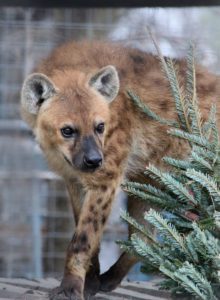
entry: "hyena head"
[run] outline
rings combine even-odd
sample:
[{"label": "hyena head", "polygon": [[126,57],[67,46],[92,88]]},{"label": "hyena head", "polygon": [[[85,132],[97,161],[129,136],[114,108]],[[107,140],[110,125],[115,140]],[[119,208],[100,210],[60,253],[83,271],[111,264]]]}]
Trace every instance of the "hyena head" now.
[{"label": "hyena head", "polygon": [[102,166],[104,158],[103,154],[105,138],[110,117],[110,111],[109,104],[116,98],[119,88],[119,81],[116,69],[112,66],[107,66],[92,74],[86,74],[82,72],[69,70],[65,71],[57,71],[50,78],[40,73],[35,73],[29,76],[25,81],[22,90],[22,95],[21,100],[23,117],[33,129],[40,145],[52,166],[59,172],[59,169],[66,169],[70,172],[75,170],[86,172],[92,172]]}]

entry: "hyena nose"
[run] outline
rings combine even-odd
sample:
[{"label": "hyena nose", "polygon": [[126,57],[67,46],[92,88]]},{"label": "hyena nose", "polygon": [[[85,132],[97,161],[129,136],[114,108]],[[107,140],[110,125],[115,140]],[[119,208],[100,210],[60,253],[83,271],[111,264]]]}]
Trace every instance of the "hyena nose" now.
[{"label": "hyena nose", "polygon": [[102,162],[102,158],[101,156],[97,154],[98,155],[93,154],[95,155],[87,156],[85,154],[84,159],[84,163],[87,168],[96,168],[100,166],[101,166]]}]

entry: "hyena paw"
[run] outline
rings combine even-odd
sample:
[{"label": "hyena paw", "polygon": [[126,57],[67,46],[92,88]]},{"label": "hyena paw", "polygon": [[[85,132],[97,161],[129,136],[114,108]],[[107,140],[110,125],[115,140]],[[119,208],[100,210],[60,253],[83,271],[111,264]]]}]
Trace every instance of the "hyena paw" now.
[{"label": "hyena paw", "polygon": [[120,283],[121,282],[121,278],[117,278],[117,276],[111,277],[113,276],[109,276],[108,272],[105,273],[100,276],[100,288],[99,290],[103,292],[109,292],[117,288],[117,287]]},{"label": "hyena paw", "polygon": [[89,299],[91,295],[92,296],[93,296],[99,291],[100,287],[100,280],[98,275],[93,272],[89,272],[86,276],[85,283],[84,293],[85,299]]},{"label": "hyena paw", "polygon": [[65,276],[62,281],[60,287],[53,289],[50,295],[50,300],[62,300],[66,299],[71,300],[84,300],[83,291],[83,279],[80,277],[75,275],[69,274],[70,275],[65,275]]}]

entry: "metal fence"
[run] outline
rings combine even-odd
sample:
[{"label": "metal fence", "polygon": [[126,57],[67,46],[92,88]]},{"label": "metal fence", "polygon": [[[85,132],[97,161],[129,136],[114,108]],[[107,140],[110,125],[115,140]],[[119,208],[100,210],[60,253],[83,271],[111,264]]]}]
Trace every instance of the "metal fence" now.
[{"label": "metal fence", "polygon": [[[20,120],[19,105],[20,91],[23,80],[37,62],[48,54],[51,49],[55,46],[69,39],[92,38],[100,38],[107,35],[112,28],[113,19],[120,15],[119,11],[107,10],[65,10],[51,9],[46,10],[38,9],[4,8],[0,10],[0,151],[1,155],[0,162],[0,276],[14,277],[18,276],[35,277],[40,277],[48,275],[57,275],[63,270],[65,250],[73,232],[73,226],[72,211],[69,205],[64,185],[60,178],[48,170],[40,150],[26,125]],[[108,226],[102,247],[108,249],[110,245],[112,260],[116,259],[118,250],[113,242],[114,238],[119,237],[120,232],[112,235]],[[107,268],[110,263],[106,257],[102,254],[103,268]]]}]

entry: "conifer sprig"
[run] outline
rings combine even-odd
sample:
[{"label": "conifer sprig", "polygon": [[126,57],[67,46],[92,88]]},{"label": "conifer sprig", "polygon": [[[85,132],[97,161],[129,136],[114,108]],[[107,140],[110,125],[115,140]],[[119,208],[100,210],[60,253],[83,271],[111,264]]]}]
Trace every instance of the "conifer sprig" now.
[{"label": "conifer sprig", "polygon": [[148,228],[140,224],[127,214],[123,213],[123,218],[138,232],[127,242],[119,242],[123,248],[141,258],[143,263],[142,270],[145,271],[151,269],[162,273],[166,278],[161,284],[162,288],[169,289],[173,292],[186,292],[199,299],[208,300],[217,300],[220,292],[220,147],[219,134],[216,119],[216,105],[211,106],[208,119],[204,121],[199,108],[199,100],[196,93],[196,75],[193,48],[191,44],[187,58],[186,85],[182,86],[178,76],[176,64],[170,59],[163,58],[156,44],[164,73],[169,82],[176,109],[178,122],[166,120],[153,112],[147,105],[142,103],[140,98],[133,93],[129,92],[129,96],[135,105],[150,119],[169,127],[168,134],[189,144],[189,155],[183,159],[164,156],[163,160],[169,167],[170,172],[165,172],[150,164],[146,171],[146,175],[155,181],[155,185],[128,182],[123,186],[125,191],[134,195],[144,201],[150,202],[160,208],[160,214],[151,208],[145,215],[145,219],[158,231],[158,238],[154,238]]},{"label": "conifer sprig", "polygon": [[127,93],[130,98],[137,108],[149,117],[150,119],[155,120],[161,123],[161,124],[176,127],[178,127],[178,123],[175,121],[169,120],[165,120],[167,119],[162,118],[150,109],[147,105],[143,104],[143,103],[138,96],[131,91],[128,91]]}]

